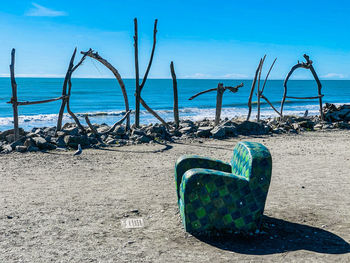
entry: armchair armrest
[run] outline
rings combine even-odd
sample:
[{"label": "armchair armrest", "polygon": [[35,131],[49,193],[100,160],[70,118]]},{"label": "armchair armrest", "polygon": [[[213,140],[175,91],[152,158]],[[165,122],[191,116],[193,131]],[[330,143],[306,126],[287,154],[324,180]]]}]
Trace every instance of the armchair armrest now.
[{"label": "armchair armrest", "polygon": [[222,161],[206,157],[203,157],[195,155],[185,155],[180,157],[177,161],[175,165],[175,173],[176,189],[178,197],[179,199],[180,197],[179,192],[182,179],[183,176],[185,172],[191,169],[198,168],[210,169],[225,172],[230,174],[232,169],[230,164]]}]

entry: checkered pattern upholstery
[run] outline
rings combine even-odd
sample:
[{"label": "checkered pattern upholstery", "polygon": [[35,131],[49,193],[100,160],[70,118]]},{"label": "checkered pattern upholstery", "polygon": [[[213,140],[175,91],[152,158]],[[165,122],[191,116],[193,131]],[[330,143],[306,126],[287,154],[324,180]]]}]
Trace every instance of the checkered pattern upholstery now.
[{"label": "checkered pattern upholstery", "polygon": [[217,160],[195,156],[183,156],[177,161],[175,169],[175,175],[178,198],[178,203],[183,224],[186,231],[193,233],[212,233],[213,231],[238,232],[249,233],[259,229],[270,182],[272,166],[271,156],[267,148],[261,144],[250,142],[239,142],[234,149],[233,157],[230,164]]}]

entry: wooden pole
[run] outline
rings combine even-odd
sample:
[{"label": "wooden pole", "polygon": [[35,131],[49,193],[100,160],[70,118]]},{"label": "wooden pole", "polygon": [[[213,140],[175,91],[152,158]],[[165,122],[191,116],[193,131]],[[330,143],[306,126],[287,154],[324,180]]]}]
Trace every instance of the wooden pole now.
[{"label": "wooden pole", "polygon": [[140,95],[139,76],[139,71],[138,52],[138,39],[137,22],[137,18],[134,18],[134,33],[135,31],[134,40],[134,46],[135,66],[135,74],[136,78],[135,79],[136,83],[135,102],[135,127],[139,128],[140,110]]},{"label": "wooden pole", "polygon": [[170,67],[172,79],[173,80],[173,84],[174,102],[173,110],[174,112],[174,119],[176,127],[177,129],[179,126],[179,119],[178,102],[178,97],[177,84],[176,75],[175,73],[173,61],[171,61]]},{"label": "wooden pole", "polygon": [[254,91],[256,82],[260,68],[262,61],[262,60],[261,58],[258,66],[256,70],[254,80],[253,80],[251,89],[248,101],[248,109],[247,122],[250,118],[252,107],[251,105],[253,93]]},{"label": "wooden pole", "polygon": [[15,141],[19,139],[19,132],[18,117],[18,113],[17,94],[17,85],[15,79],[15,74],[14,70],[15,62],[15,49],[13,48],[11,52],[11,56],[10,73],[11,78],[12,96],[11,101],[13,109],[14,127],[14,139]]},{"label": "wooden pole", "polygon": [[260,120],[260,100],[261,94],[260,87],[261,75],[264,62],[265,56],[262,62],[260,67],[258,80],[257,95],[258,93],[257,100],[257,122],[261,121]]},{"label": "wooden pole", "polygon": [[225,90],[222,83],[219,83],[217,89],[217,95],[216,108],[215,125],[215,126],[219,124],[220,120],[221,110],[222,106],[222,102],[223,94]]}]

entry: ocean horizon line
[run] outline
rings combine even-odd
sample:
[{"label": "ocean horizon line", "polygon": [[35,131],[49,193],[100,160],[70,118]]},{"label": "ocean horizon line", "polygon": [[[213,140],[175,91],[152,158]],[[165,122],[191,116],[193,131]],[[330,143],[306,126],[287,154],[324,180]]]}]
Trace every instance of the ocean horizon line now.
[{"label": "ocean horizon line", "polygon": [[[250,81],[254,79],[252,78],[175,78],[178,80],[217,80],[221,81],[228,80],[248,80]],[[16,76],[16,79],[63,79],[66,77],[64,76],[49,76],[51,77],[45,76]],[[117,79],[114,77],[72,77],[72,79],[91,79],[95,80],[100,79]],[[323,81],[350,81],[350,78],[338,79],[330,79],[320,78],[322,77],[318,78]],[[297,78],[299,79],[290,78],[291,81],[316,81],[312,78]],[[149,77],[146,79],[151,80],[172,80],[172,78],[151,78]],[[275,79],[271,78],[273,79],[268,79],[268,81],[283,81],[286,79]],[[0,79],[10,79],[10,76],[0,76]],[[124,78],[122,77],[123,80],[135,80],[135,78]],[[262,82],[265,79],[261,79]],[[142,78],[139,79],[142,80]]]}]

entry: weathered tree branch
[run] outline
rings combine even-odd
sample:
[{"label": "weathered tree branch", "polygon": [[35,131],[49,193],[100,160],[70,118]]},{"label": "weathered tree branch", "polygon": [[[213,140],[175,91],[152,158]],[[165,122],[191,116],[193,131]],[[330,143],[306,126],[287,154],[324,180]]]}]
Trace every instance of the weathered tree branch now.
[{"label": "weathered tree branch", "polygon": [[139,71],[138,52],[138,37],[137,22],[137,18],[134,18],[134,33],[135,31],[134,40],[134,46],[135,66],[135,79],[136,83],[135,100],[135,125],[138,129],[139,126],[140,112],[140,98],[141,94],[140,93],[141,91],[139,83]]},{"label": "weathered tree branch", "polygon": [[248,101],[248,111],[247,122],[250,118],[252,107],[251,105],[253,93],[255,88],[256,82],[261,65],[262,61],[262,60],[261,58],[258,66],[256,70],[254,80],[253,80],[251,89]]},{"label": "weathered tree branch", "polygon": [[[286,98],[303,99],[314,99],[318,98],[319,100],[320,112],[320,116],[323,121],[324,117],[324,116],[322,108],[322,98],[323,96],[321,92],[322,85],[313,67],[312,62],[309,58],[309,56],[305,54],[303,55],[306,61],[306,63],[303,62],[301,63],[298,62],[297,64],[293,66],[287,75],[284,82],[284,91],[283,98],[281,104],[281,109],[280,111],[283,116],[283,108]],[[297,68],[302,68],[309,69],[311,72],[317,84],[318,88],[318,96],[316,97],[295,97],[287,96],[287,83],[289,79],[293,73]]]},{"label": "weathered tree branch", "polygon": [[263,86],[261,92],[262,93],[263,93],[267,80],[272,69],[277,59],[276,57],[271,65],[269,70],[264,81]]},{"label": "weathered tree branch", "polygon": [[176,75],[175,73],[173,61],[171,61],[170,67],[172,79],[173,80],[173,84],[174,102],[173,110],[174,112],[174,119],[176,127],[177,129],[179,126],[179,118],[178,101],[178,97],[177,84]]},{"label": "weathered tree branch", "polygon": [[15,141],[19,139],[19,134],[18,115],[18,111],[17,104],[18,106],[17,97],[17,85],[15,79],[15,73],[14,69],[15,63],[15,49],[13,48],[11,52],[11,63],[9,67],[10,67],[11,86],[12,88],[12,98],[11,98],[13,110],[14,126],[14,139]]},{"label": "weathered tree branch", "polygon": [[260,119],[260,83],[262,70],[263,66],[266,56],[267,55],[265,55],[262,61],[259,72],[258,83],[257,91],[258,95],[257,102],[257,120],[259,123]]},{"label": "weathered tree branch", "polygon": [[156,43],[157,24],[158,20],[156,18],[154,23],[153,38],[153,44],[151,54],[148,65],[141,83],[140,86],[140,92],[141,92],[144,86],[148,76],[152,63],[155,49]]},{"label": "weathered tree branch", "polygon": [[[61,96],[61,97],[50,99],[38,101],[28,101],[18,102],[16,103],[18,106],[23,105],[32,105],[46,103],[55,101],[67,98],[67,96]],[[15,103],[16,102],[10,101],[6,103],[11,104]]]},{"label": "weathered tree branch", "polygon": [[140,97],[140,101],[143,107],[150,113],[155,117],[169,130],[169,127],[167,123],[154,111],[146,104],[144,100]]},{"label": "weathered tree branch", "polygon": [[65,97],[62,101],[61,106],[59,112],[56,129],[56,132],[62,129],[62,123],[63,115],[67,100],[66,95],[67,97],[67,87],[68,83],[71,73],[71,71],[74,65],[73,65],[77,49],[78,48],[75,48],[68,67],[66,75],[64,81],[62,91],[62,96]]},{"label": "weathered tree branch", "polygon": [[[228,89],[231,92],[236,93],[240,87],[243,87],[243,83],[242,83],[238,85],[233,87],[231,86],[227,86],[223,87],[224,89],[224,91]],[[192,100],[200,95],[204,94],[209,92],[218,90],[218,86],[217,88],[212,88],[198,93],[189,98],[188,100]]]},{"label": "weathered tree branch", "polygon": [[[125,85],[117,69],[111,65],[108,61],[102,58],[97,52],[93,52],[93,51],[91,48],[89,51],[85,52],[81,52],[81,54],[88,56],[98,61],[105,66],[113,73],[117,80],[122,91],[122,92],[124,99],[125,107],[125,111],[128,112],[129,110],[129,105],[128,98],[126,90]],[[127,124],[126,122],[127,131],[130,127],[130,117],[131,116],[127,115]]]}]

